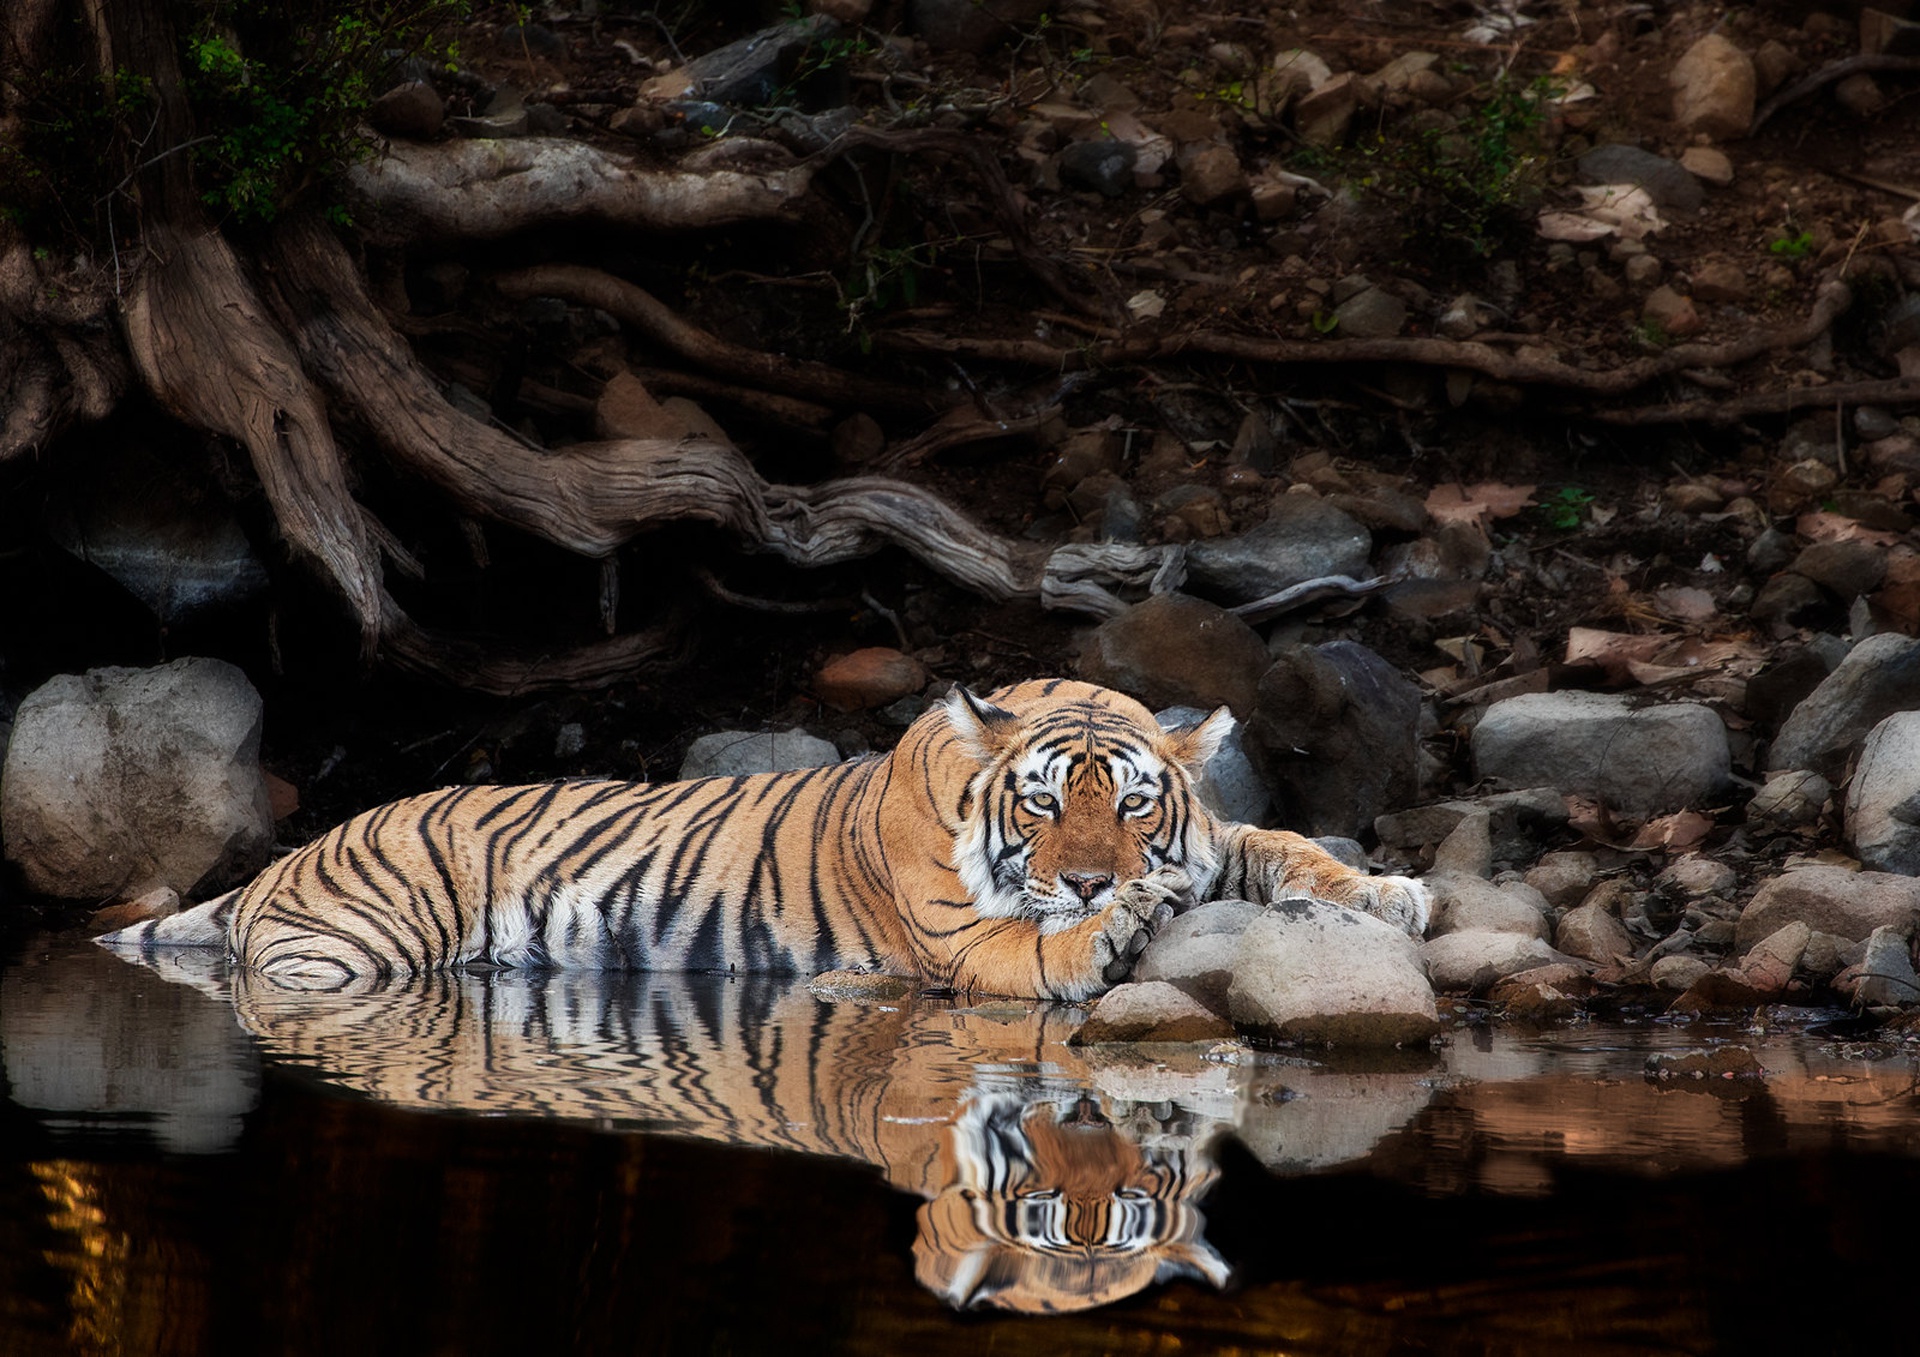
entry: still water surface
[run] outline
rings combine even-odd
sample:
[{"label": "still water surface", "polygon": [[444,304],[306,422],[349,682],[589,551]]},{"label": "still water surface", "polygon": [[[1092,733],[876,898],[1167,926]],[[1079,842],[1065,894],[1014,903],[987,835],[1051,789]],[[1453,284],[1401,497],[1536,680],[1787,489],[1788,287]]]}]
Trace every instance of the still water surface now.
[{"label": "still water surface", "polygon": [[[1224,1047],[1134,1051],[1069,1046],[1078,1011],[1023,1003],[824,1003],[795,983],[704,977],[506,974],[433,978],[348,997],[282,993],[185,953],[150,970],[69,938],[19,948],[1,974],[0,1353],[393,1353],[1756,1352],[1884,1351],[1883,1325],[1908,1331],[1920,1189],[1920,1062],[1903,1047],[1819,1040],[1791,1021],[1763,1031],[1644,1022],[1525,1031],[1464,1028],[1442,1049],[1352,1061]],[[1649,1077],[1646,1062],[1696,1049],[1751,1068],[1735,1078]]]}]

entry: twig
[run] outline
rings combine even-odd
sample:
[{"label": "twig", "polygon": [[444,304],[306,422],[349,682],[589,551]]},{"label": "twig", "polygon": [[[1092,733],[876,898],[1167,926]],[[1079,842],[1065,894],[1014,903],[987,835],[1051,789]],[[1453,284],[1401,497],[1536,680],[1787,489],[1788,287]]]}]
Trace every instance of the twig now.
[{"label": "twig", "polygon": [[1362,597],[1395,582],[1397,577],[1389,575],[1378,576],[1363,581],[1350,576],[1334,575],[1306,580],[1257,600],[1235,606],[1229,610],[1251,625],[1259,625],[1280,615],[1334,596]]}]

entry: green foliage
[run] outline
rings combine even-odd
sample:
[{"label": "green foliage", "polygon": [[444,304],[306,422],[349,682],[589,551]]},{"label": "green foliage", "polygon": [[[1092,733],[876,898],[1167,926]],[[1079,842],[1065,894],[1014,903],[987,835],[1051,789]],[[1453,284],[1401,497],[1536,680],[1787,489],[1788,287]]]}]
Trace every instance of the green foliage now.
[{"label": "green foliage", "polygon": [[1362,142],[1340,160],[1347,178],[1390,205],[1402,222],[1409,248],[1438,261],[1466,262],[1489,257],[1529,227],[1544,190],[1549,151],[1545,138],[1546,106],[1558,91],[1555,82],[1544,76],[1524,84],[1504,74],[1493,82],[1484,99],[1461,116],[1452,130],[1386,131]]},{"label": "green foliage", "polygon": [[358,127],[379,90],[375,85],[401,58],[425,52],[452,52],[441,37],[443,29],[467,16],[467,0],[360,0],[348,6],[313,0],[290,4],[261,0],[216,0],[201,7],[197,24],[183,37],[186,86],[200,124],[213,135],[193,148],[207,202],[243,224],[270,221],[315,183],[338,172],[364,151]]},{"label": "green foliage", "polygon": [[1564,487],[1542,500],[1537,506],[1537,511],[1547,526],[1555,530],[1568,531],[1579,527],[1586,517],[1588,507],[1594,499],[1594,495],[1586,490],[1570,486]]},{"label": "green foliage", "polygon": [[18,141],[0,141],[0,214],[39,235],[60,231],[85,240],[107,233],[106,200],[131,167],[132,150],[123,149],[128,128],[146,129],[153,123],[153,93],[149,81],[123,69],[104,79],[76,63],[56,65],[22,81],[18,94],[24,134]]},{"label": "green foliage", "polygon": [[1779,257],[1795,259],[1805,258],[1811,251],[1813,246],[1813,238],[1810,231],[1803,230],[1795,234],[1774,239],[1767,246],[1769,253]]}]

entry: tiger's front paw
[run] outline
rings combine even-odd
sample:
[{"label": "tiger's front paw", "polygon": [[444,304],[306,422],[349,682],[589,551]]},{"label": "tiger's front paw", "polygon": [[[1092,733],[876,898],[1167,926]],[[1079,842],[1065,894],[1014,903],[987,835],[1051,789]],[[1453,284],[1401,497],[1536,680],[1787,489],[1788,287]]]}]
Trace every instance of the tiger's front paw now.
[{"label": "tiger's front paw", "polygon": [[1195,902],[1196,893],[1192,880],[1184,870],[1176,867],[1162,867],[1146,876],[1122,884],[1109,908],[1103,935],[1111,956],[1102,970],[1103,979],[1110,985],[1119,983],[1130,974],[1135,961],[1161,927]]},{"label": "tiger's front paw", "polygon": [[1403,929],[1417,941],[1423,937],[1429,924],[1432,911],[1432,894],[1425,884],[1412,878],[1397,876],[1367,877],[1362,893],[1365,901],[1359,906],[1365,912]]}]

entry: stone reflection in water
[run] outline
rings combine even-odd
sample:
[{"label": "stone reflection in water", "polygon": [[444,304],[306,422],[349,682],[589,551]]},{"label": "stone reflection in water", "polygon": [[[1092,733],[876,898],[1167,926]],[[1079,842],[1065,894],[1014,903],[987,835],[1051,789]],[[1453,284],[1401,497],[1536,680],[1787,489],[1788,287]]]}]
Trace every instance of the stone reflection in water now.
[{"label": "stone reflection in water", "polygon": [[[953,1305],[1053,1313],[1102,1305],[1177,1276],[1225,1285],[1231,1268],[1204,1240],[1200,1199],[1217,1175],[1211,1149],[1221,1134],[1234,1133],[1277,1169],[1315,1166],[1358,1155],[1421,1108],[1433,1086],[1419,1071],[1339,1076],[1308,1066],[1234,1066],[1181,1047],[1145,1060],[1066,1046],[1080,1010],[1023,1001],[968,1008],[935,1001],[826,1004],[795,983],[772,979],[517,971],[480,975],[437,974],[343,995],[287,991],[245,971],[231,977],[234,1011],[270,1056],[388,1104],[427,1110],[556,1117],[869,1162],[895,1186],[924,1198],[914,1256],[919,1281]],[[1312,1087],[1313,1098],[1293,1098],[1281,1077]]]}]

